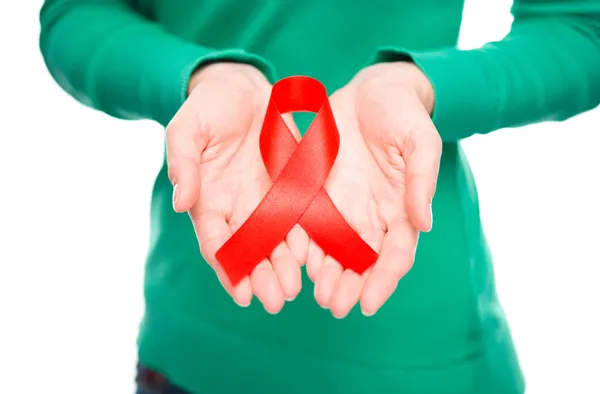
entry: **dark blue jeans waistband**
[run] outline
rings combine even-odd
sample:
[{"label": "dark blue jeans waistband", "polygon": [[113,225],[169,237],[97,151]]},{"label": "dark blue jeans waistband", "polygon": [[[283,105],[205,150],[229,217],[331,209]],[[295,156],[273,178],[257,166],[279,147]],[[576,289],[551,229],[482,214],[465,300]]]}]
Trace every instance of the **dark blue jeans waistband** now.
[{"label": "dark blue jeans waistband", "polygon": [[136,394],[191,394],[170,383],[164,376],[157,372],[138,364],[137,366],[136,381],[137,389]]}]

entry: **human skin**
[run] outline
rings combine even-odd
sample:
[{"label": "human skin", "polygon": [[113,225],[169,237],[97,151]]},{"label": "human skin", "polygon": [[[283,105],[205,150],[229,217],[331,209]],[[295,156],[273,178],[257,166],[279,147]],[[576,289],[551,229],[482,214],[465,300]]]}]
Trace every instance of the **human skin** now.
[{"label": "human skin", "polygon": [[[381,307],[413,264],[419,231],[429,231],[432,226],[431,207],[442,149],[441,140],[430,118],[434,102],[433,90],[426,76],[412,62],[379,63],[362,70],[344,87],[333,94],[330,99],[340,134],[340,147],[337,159],[325,187],[342,215],[364,240],[380,254],[376,264],[362,275],[346,270],[311,241],[301,227],[295,226],[282,243],[234,288],[216,259],[215,253],[250,215],[270,186],[270,181],[260,157],[258,139],[271,87],[266,78],[252,66],[232,63],[215,63],[198,70],[190,80],[187,100],[167,128],[167,154],[170,178],[174,186],[173,205],[177,212],[189,212],[203,254],[228,292],[239,305],[248,306],[254,293],[269,313],[279,313],[285,301],[295,298],[301,288],[300,268],[306,262],[309,276],[315,281],[315,296],[321,307],[330,308],[334,316],[342,318],[360,301],[364,315],[372,315]],[[298,141],[300,135],[288,113],[284,118]]]},{"label": "human skin", "polygon": [[[197,71],[190,80],[187,99],[168,126],[166,131],[167,159],[170,179],[174,186],[173,205],[176,212],[189,212],[199,243],[202,254],[215,271],[224,287],[238,305],[249,306],[254,293],[270,314],[280,312],[286,299],[293,299],[301,289],[301,264],[305,261],[308,248],[308,236],[300,227],[296,227],[257,267],[234,288],[215,257],[215,253],[248,217],[258,204],[270,186],[271,182],[260,156],[258,139],[271,87],[264,75],[250,65],[231,63],[214,63]],[[290,115],[286,119],[298,140],[299,134],[293,123]]]},{"label": "human skin", "polygon": [[431,207],[438,174],[442,149],[441,139],[431,119],[434,101],[433,89],[426,76],[414,64],[405,62],[376,64],[361,71],[344,87],[333,94],[330,101],[340,133],[340,151],[325,187],[342,215],[370,246],[380,253],[374,266],[361,275],[343,267],[330,256],[325,256],[315,243],[311,243],[307,266],[309,275],[315,282],[315,297],[322,307],[329,308],[335,317],[344,318],[358,301],[364,315],[373,315],[392,294],[401,278],[410,270],[414,261],[419,231],[430,231],[433,223]]}]

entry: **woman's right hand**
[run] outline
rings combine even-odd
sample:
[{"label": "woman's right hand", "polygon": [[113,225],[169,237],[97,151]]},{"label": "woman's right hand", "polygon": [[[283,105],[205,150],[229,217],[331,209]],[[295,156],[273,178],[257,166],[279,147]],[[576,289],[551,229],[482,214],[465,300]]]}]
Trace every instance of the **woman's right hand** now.
[{"label": "woman's right hand", "polygon": [[[294,299],[301,289],[301,266],[306,260],[309,240],[307,235],[298,225],[289,233],[286,239],[275,248],[269,258],[262,261],[250,275],[233,288],[223,269],[215,258],[215,254],[219,249],[252,213],[272,184],[261,158],[259,147],[259,136],[271,89],[271,85],[262,73],[250,65],[234,63],[215,63],[202,68],[192,76],[188,90],[188,98],[168,126],[166,134],[169,177],[174,186],[173,205],[176,212],[189,212],[199,243],[201,253],[213,268],[226,290],[240,306],[248,306],[254,293],[269,313],[280,312],[285,300]],[[289,115],[285,120],[299,140],[299,134]]]}]

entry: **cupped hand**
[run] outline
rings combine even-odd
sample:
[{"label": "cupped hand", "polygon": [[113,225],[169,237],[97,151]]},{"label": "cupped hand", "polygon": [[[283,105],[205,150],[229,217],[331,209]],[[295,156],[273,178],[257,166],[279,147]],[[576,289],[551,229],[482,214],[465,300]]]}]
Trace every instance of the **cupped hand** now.
[{"label": "cupped hand", "polygon": [[372,248],[380,254],[377,262],[362,275],[345,269],[334,259],[323,252],[314,242],[310,243],[307,264],[308,274],[315,283],[315,298],[322,307],[329,308],[335,317],[342,318],[359,302],[364,315],[372,315],[382,306],[395,290],[399,281],[413,266],[419,231],[429,231],[432,226],[431,204],[435,190],[442,148],[441,140],[432,122],[430,114],[433,103],[433,92],[428,80],[417,67],[409,63],[384,63],[364,69],[347,85],[332,95],[330,100],[340,135],[340,147],[338,155],[325,187],[336,206],[347,221]]},{"label": "cupped hand", "polygon": [[[256,69],[248,65],[229,63],[216,63],[205,67],[193,75],[188,90],[188,98],[167,128],[167,156],[170,179],[174,186],[173,201],[174,209],[178,212],[188,211],[194,226],[202,254],[215,271],[221,283],[237,304],[244,306],[249,305],[254,293],[269,313],[276,313],[281,310],[286,299],[293,299],[301,289],[301,266],[305,261],[308,248],[308,236],[300,227],[296,227],[288,234],[287,238],[274,249],[268,259],[264,260],[234,288],[214,255],[220,248],[243,223],[257,206],[272,184],[260,156],[258,140],[271,88],[266,78]],[[299,134],[291,118],[287,117],[285,121],[298,139]]]}]

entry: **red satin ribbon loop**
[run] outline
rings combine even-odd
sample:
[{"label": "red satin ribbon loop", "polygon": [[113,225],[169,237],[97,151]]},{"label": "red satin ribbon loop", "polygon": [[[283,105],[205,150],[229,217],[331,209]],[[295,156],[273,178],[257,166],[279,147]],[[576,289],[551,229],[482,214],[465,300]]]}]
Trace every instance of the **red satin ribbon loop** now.
[{"label": "red satin ribbon loop", "polygon": [[[339,148],[339,134],[330,105],[325,87],[317,80],[302,76],[295,76],[280,80],[273,86],[260,136],[260,149],[262,158],[273,185],[253,213],[222,247],[215,256],[224,269],[233,285],[249,274],[286,236],[296,223],[300,224],[310,237],[329,255],[336,259],[344,267],[361,274],[377,260],[377,253],[361,239],[340,214],[323,187],[336,159]],[[315,112],[316,116],[301,141],[297,143],[281,116],[285,113],[300,112]]]}]

